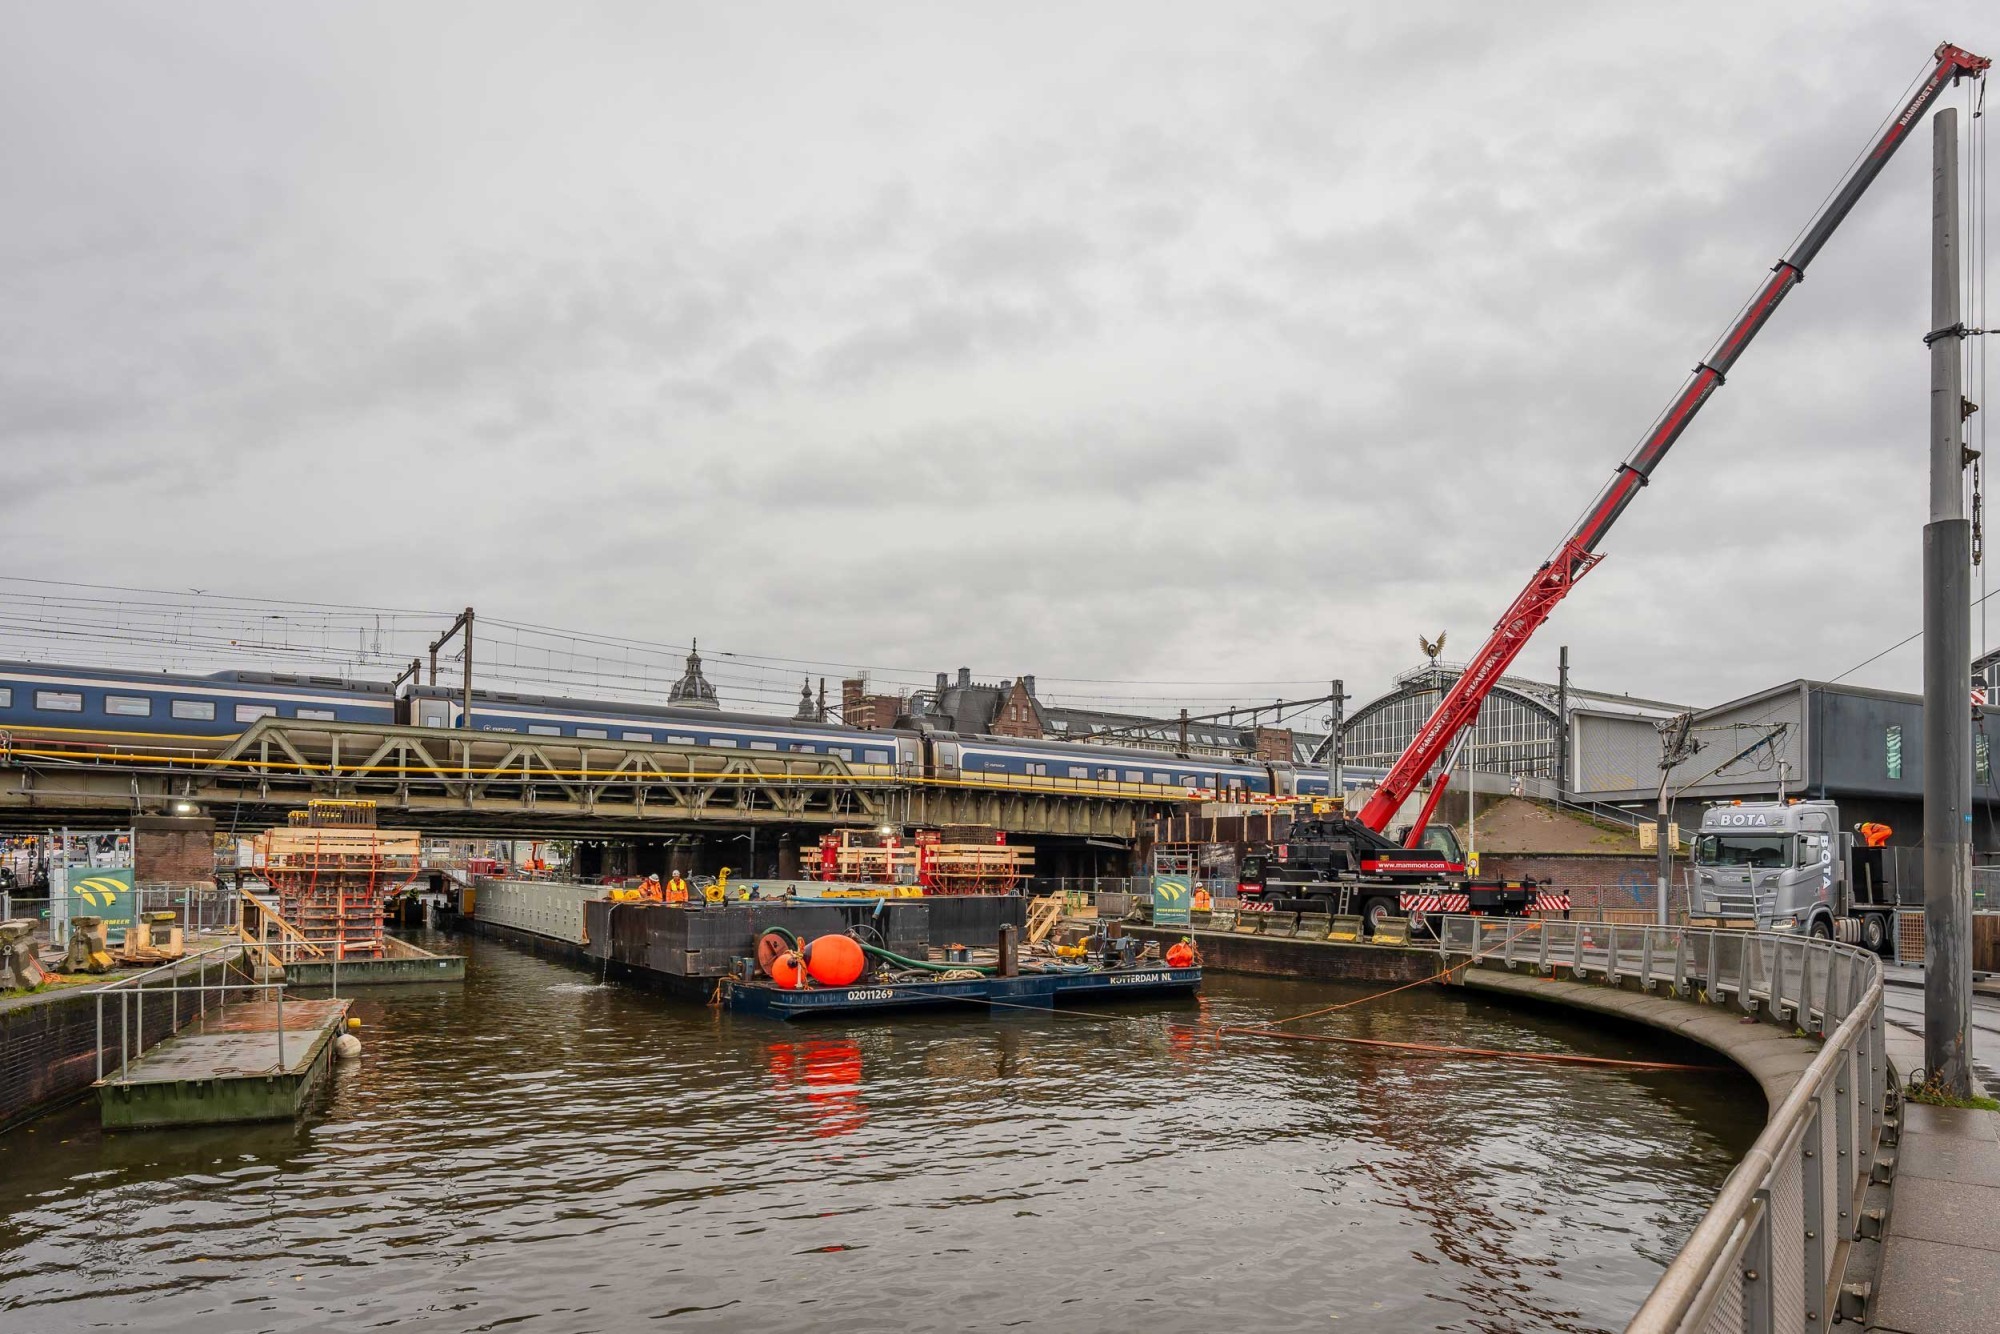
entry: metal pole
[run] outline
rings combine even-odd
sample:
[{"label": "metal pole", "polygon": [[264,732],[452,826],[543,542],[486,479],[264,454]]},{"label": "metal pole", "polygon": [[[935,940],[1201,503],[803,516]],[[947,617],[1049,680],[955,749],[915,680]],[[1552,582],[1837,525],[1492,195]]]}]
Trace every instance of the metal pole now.
[{"label": "metal pole", "polygon": [[468,606],[463,613],[463,663],[464,667],[463,686],[463,726],[468,731],[472,729],[474,609]]},{"label": "metal pole", "polygon": [[1671,800],[1669,793],[1671,770],[1663,766],[1658,797],[1657,818],[1656,921],[1661,927],[1669,924],[1669,896],[1672,877]]},{"label": "metal pole", "polygon": [[1569,646],[1563,644],[1559,649],[1557,744],[1555,778],[1558,800],[1566,800],[1568,795],[1569,709]]},{"label": "metal pole", "polygon": [[1930,521],[1924,529],[1924,861],[1926,957],[1925,996],[1925,1063],[1930,1077],[1951,1097],[1970,1097],[1972,1056],[1969,1037],[1971,904],[1970,859],[1971,782],[1969,709],[1970,609],[1970,527],[1963,501],[1961,342],[1959,323],[1960,258],[1958,251],[1958,130],[1956,109],[1947,109],[1934,116],[1933,211],[1933,267],[1930,420]]},{"label": "metal pole", "polygon": [[1343,678],[1331,681],[1331,702],[1332,706],[1329,745],[1329,797],[1336,800],[1343,799],[1344,737],[1344,706],[1347,698]]}]

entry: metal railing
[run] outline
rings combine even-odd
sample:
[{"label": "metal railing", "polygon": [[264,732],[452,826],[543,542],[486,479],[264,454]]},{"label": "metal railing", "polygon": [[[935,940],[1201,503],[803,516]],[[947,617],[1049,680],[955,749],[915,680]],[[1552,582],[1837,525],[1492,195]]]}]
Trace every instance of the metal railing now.
[{"label": "metal railing", "polygon": [[171,911],[175,913],[177,921],[189,934],[234,934],[238,918],[237,895],[234,889],[213,884],[164,884],[142,883],[135,886],[135,908],[140,913]]},{"label": "metal railing", "polygon": [[1884,1119],[1890,1073],[1884,1046],[1882,962],[1867,950],[1827,941],[1756,932],[1453,916],[1437,919],[1441,954],[1468,957],[1468,966],[1535,969],[1542,973],[1703,1001],[1823,1038],[1818,1051],[1627,1328],[1628,1334],[1766,1334],[1831,1327],[1848,1240],[1860,1238],[1861,1202],[1872,1175]]},{"label": "metal railing", "polygon": [[[130,1063],[148,1049],[145,1000],[152,994],[157,1017],[162,1001],[167,1005],[164,1039],[179,1033],[184,1007],[196,1021],[207,1019],[212,995],[217,1013],[227,1008],[232,995],[276,993],[275,1071],[286,1069],[282,981],[228,980],[230,967],[242,961],[246,952],[240,945],[218,947],[112,982],[96,990],[96,1079],[116,1085],[129,1082]],[[106,998],[117,998],[118,1056],[114,1075],[106,1075]],[[190,965],[194,966],[196,981],[187,985],[182,979]],[[148,979],[166,975],[166,984],[146,985]],[[211,970],[225,980],[217,983],[208,982]]]}]

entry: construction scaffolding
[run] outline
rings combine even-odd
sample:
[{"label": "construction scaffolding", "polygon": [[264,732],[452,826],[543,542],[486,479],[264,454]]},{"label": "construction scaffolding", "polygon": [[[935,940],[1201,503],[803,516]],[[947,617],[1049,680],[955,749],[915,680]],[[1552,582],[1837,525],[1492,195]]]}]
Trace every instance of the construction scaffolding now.
[{"label": "construction scaffolding", "polygon": [[385,901],[414,881],[420,866],[420,836],[417,831],[376,829],[373,801],[312,800],[303,820],[270,829],[255,839],[254,863],[277,898],[278,915],[312,951],[338,960],[382,958],[385,952]]},{"label": "construction scaffolding", "polygon": [[1033,868],[1034,849],[1006,843],[1003,831],[949,831],[955,841],[946,842],[947,833],[928,829],[917,832],[908,846],[896,835],[882,835],[868,831],[844,830],[821,837],[819,879],[846,883],[920,885],[927,895],[993,895],[1014,893]]}]

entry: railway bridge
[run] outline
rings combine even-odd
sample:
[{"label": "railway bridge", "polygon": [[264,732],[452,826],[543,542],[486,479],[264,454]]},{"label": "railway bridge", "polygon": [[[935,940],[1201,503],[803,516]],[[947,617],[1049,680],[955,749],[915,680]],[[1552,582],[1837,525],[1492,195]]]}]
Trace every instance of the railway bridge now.
[{"label": "railway bridge", "polygon": [[1152,818],[1189,800],[1149,785],[1007,774],[969,774],[936,779],[882,765],[857,765],[837,756],[268,717],[211,749],[190,748],[186,738],[133,738],[108,744],[56,736],[0,733],[0,830],[27,832],[53,827],[111,828],[140,815],[227,813],[239,828],[279,823],[314,797],[373,798],[386,822],[443,836],[535,838],[663,837],[698,831],[763,827],[982,826],[1015,834],[1134,841]]}]

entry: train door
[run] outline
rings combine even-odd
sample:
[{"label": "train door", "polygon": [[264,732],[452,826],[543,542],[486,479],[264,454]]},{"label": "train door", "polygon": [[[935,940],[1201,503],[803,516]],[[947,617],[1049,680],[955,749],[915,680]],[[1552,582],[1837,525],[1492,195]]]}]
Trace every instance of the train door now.
[{"label": "train door", "polygon": [[933,759],[931,777],[942,778],[956,778],[959,768],[959,744],[956,740],[933,737],[930,742]]},{"label": "train door", "polygon": [[896,740],[899,776],[908,777],[921,777],[923,772],[921,749],[918,737],[899,735]]}]

